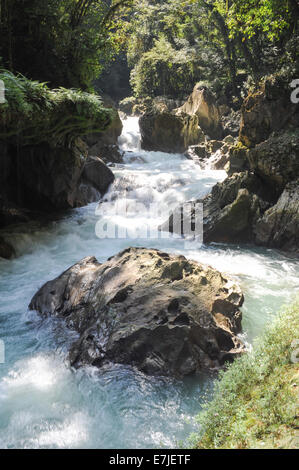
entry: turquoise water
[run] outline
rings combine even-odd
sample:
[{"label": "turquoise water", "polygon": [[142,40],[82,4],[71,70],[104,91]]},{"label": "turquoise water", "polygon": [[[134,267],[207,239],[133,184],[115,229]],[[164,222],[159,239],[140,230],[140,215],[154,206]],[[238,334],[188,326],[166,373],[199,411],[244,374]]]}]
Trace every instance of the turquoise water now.
[{"label": "turquoise water", "polygon": [[[67,346],[77,337],[58,321],[40,319],[35,312],[29,312],[27,307],[33,294],[46,281],[58,275],[70,265],[89,255],[95,255],[101,262],[129,246],[143,246],[159,248],[170,252],[183,254],[188,257],[208,264],[235,277],[240,283],[245,296],[243,311],[243,338],[250,345],[283,304],[291,301],[298,286],[298,262],[275,251],[260,248],[218,245],[202,247],[196,242],[186,243],[179,239],[137,239],[107,240],[96,238],[95,227],[100,217],[98,204],[91,204],[86,207],[70,211],[50,222],[43,222],[13,227],[8,234],[19,256],[12,261],[0,260],[0,338],[5,344],[5,363],[0,365],[0,448],[120,448],[175,447],[180,440],[184,440],[195,427],[194,418],[200,409],[201,403],[211,394],[212,376],[192,377],[183,381],[148,377],[129,367],[112,365],[102,370],[87,368],[75,371],[70,368],[66,359]],[[202,170],[184,156],[139,151],[137,119],[131,118],[126,121],[121,143],[126,152],[125,163],[112,168],[117,178],[101,206],[111,208],[116,200],[137,200],[147,207],[152,203],[173,207],[179,203],[208,192],[215,183],[225,178],[225,172]],[[130,226],[140,226],[146,217],[141,211],[131,215]],[[163,220],[163,214],[146,216],[149,225],[155,225]],[[118,217],[114,222],[119,225],[126,223]],[[109,212],[110,222],[114,217]]]}]

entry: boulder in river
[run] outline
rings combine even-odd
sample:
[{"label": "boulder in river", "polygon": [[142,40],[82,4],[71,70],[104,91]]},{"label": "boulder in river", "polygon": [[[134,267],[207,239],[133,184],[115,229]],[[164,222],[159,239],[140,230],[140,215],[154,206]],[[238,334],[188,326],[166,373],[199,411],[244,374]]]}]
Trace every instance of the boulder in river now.
[{"label": "boulder in river", "polygon": [[220,112],[213,95],[207,88],[203,87],[200,84],[196,84],[192,93],[187,100],[181,107],[176,110],[179,115],[181,113],[199,117],[198,118],[199,125],[203,131],[213,139],[218,139],[222,137],[223,131],[220,119]]},{"label": "boulder in river", "polygon": [[46,316],[54,316],[64,319],[68,327],[76,330],[80,337],[71,347],[70,356],[71,364],[77,367],[88,364],[100,367],[107,361],[116,363],[129,364],[150,375],[165,375],[182,376],[191,374],[204,369],[213,369],[232,359],[243,351],[243,344],[236,335],[241,331],[241,308],[244,297],[235,282],[211,267],[187,260],[185,257],[172,255],[153,249],[137,248],[129,248],[101,264],[93,257],[85,258],[67,270],[57,278],[46,283],[34,296],[29,307]]},{"label": "boulder in river", "polygon": [[[122,162],[123,154],[120,150],[117,144],[118,143],[118,139],[122,132],[123,125],[118,112],[114,109],[113,117],[112,121],[109,127],[104,131],[100,133],[90,134],[84,137],[84,141],[85,141],[88,147],[88,155],[94,157],[98,157],[106,163],[117,163]],[[111,106],[105,104],[108,108]]]},{"label": "boulder in river", "polygon": [[205,137],[199,125],[198,117],[194,115],[182,114],[178,115],[165,109],[163,110],[154,108],[141,116],[139,120],[141,135],[141,145],[143,149],[147,150],[171,153],[184,153],[190,145],[194,145],[204,141]]},{"label": "boulder in river", "polygon": [[[202,199],[195,201],[203,204],[203,240],[205,243],[212,242],[244,242],[253,241],[254,237],[253,230],[254,224],[257,219],[262,216],[263,212],[270,207],[269,199],[271,199],[272,194],[263,188],[261,179],[257,176],[249,172],[244,172],[230,176],[224,181],[215,185],[210,193]],[[182,206],[179,206],[165,223],[160,226],[160,230],[174,232],[173,221],[178,219]]]}]

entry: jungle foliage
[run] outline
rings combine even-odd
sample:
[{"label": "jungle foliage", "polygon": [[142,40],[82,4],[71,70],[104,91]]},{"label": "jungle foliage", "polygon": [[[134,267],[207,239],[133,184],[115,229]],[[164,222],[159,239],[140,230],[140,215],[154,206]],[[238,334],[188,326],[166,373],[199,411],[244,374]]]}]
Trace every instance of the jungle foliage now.
[{"label": "jungle foliage", "polygon": [[257,81],[265,75],[275,71],[287,52],[287,44],[298,31],[299,8],[296,0],[239,0],[235,1],[229,0],[137,0],[134,7],[135,13],[130,22],[130,36],[128,46],[128,60],[132,68],[131,81],[135,96],[139,97],[165,95],[176,97],[190,94],[195,83],[199,81],[207,84],[219,95],[224,94],[238,96],[242,95],[242,86],[246,80]]},{"label": "jungle foliage", "polygon": [[126,23],[121,20],[133,0],[4,0],[0,0],[0,65],[14,73],[21,73],[31,79],[47,82],[54,87],[60,86],[81,88],[85,90],[91,87],[93,79],[97,77],[106,63],[110,61],[123,45],[125,38],[125,31]]},{"label": "jungle foliage", "polygon": [[23,76],[15,75],[3,69],[0,73],[0,79],[5,83],[5,103],[0,104],[0,140],[15,141],[17,136],[19,144],[23,145],[36,144],[47,141],[53,144],[70,144],[76,137],[93,132],[103,131],[111,122],[113,115],[113,110],[104,108],[100,98],[96,95],[87,93],[79,90],[61,88],[57,89],[49,89],[45,83],[29,80]]}]

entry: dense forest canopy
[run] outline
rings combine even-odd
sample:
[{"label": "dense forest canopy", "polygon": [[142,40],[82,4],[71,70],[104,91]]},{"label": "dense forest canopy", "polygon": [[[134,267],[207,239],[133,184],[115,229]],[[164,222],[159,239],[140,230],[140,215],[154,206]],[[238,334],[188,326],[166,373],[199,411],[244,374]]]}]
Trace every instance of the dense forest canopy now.
[{"label": "dense forest canopy", "polygon": [[163,95],[183,97],[190,93],[195,83],[200,81],[210,87],[219,97],[230,95],[237,101],[246,93],[246,88],[251,81],[258,81],[261,77],[295,61],[298,48],[298,23],[299,9],[297,0],[150,0],[0,0],[0,66],[14,72],[19,72],[31,79],[37,79],[48,82],[53,87],[60,86],[90,89],[93,82],[120,53],[126,53],[131,74],[131,85],[135,96],[141,98]]},{"label": "dense forest canopy", "polygon": [[129,64],[133,67],[131,82],[135,93],[140,96],[166,94],[175,96],[190,92],[194,83],[198,81],[207,82],[218,94],[226,88],[237,97],[241,92],[240,85],[244,82],[244,78],[250,76],[256,81],[265,74],[270,73],[276,69],[283,58],[286,44],[298,29],[298,1],[263,0],[259,1],[199,0],[180,1],[176,0],[161,1],[157,0],[142,0],[136,2],[134,18],[131,22],[131,39],[128,45]]},{"label": "dense forest canopy", "polygon": [[37,79],[48,82],[54,86],[76,87],[85,89],[89,87],[93,79],[99,75],[105,63],[110,60],[122,45],[125,23],[121,21],[122,15],[131,4],[131,0],[24,0],[0,0],[0,64],[11,71],[21,73],[32,79]]}]

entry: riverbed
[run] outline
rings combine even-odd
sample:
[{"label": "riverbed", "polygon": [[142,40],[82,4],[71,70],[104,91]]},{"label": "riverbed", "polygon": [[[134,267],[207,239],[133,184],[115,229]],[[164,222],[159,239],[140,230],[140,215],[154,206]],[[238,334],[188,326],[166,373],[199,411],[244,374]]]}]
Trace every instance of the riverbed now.
[{"label": "riverbed", "polygon": [[[171,209],[183,202],[200,197],[210,191],[214,184],[225,179],[225,171],[213,171],[208,166],[204,169],[183,155],[140,151],[140,138],[137,118],[127,118],[119,144],[125,152],[124,162],[112,168],[116,179],[101,202],[60,214],[49,221],[34,222],[9,228],[9,237],[19,256],[12,261],[0,260],[0,339],[5,343],[5,362],[0,365],[0,448],[136,448],[177,447],[196,427],[194,419],[204,401],[211,396],[215,376],[206,374],[182,380],[149,377],[127,366],[111,365],[101,370],[89,367],[75,371],[70,368],[67,359],[67,347],[76,337],[75,333],[66,330],[60,320],[42,319],[35,313],[27,311],[30,299],[43,283],[55,277],[68,267],[85,256],[94,255],[101,263],[128,246],[143,246],[179,254],[214,267],[233,276],[240,284],[245,296],[243,311],[243,338],[249,349],[254,341],[283,305],[293,300],[298,284],[299,262],[274,250],[249,246],[214,244],[205,247],[198,240],[190,241],[175,237],[133,238],[144,223],[153,228],[163,221],[164,214],[155,214],[150,208],[159,206]],[[98,237],[96,227],[103,217],[110,223],[123,228],[127,224],[131,231],[126,238],[105,239]],[[114,213],[112,209],[121,202],[125,204],[139,203],[129,210],[129,219]]]}]

